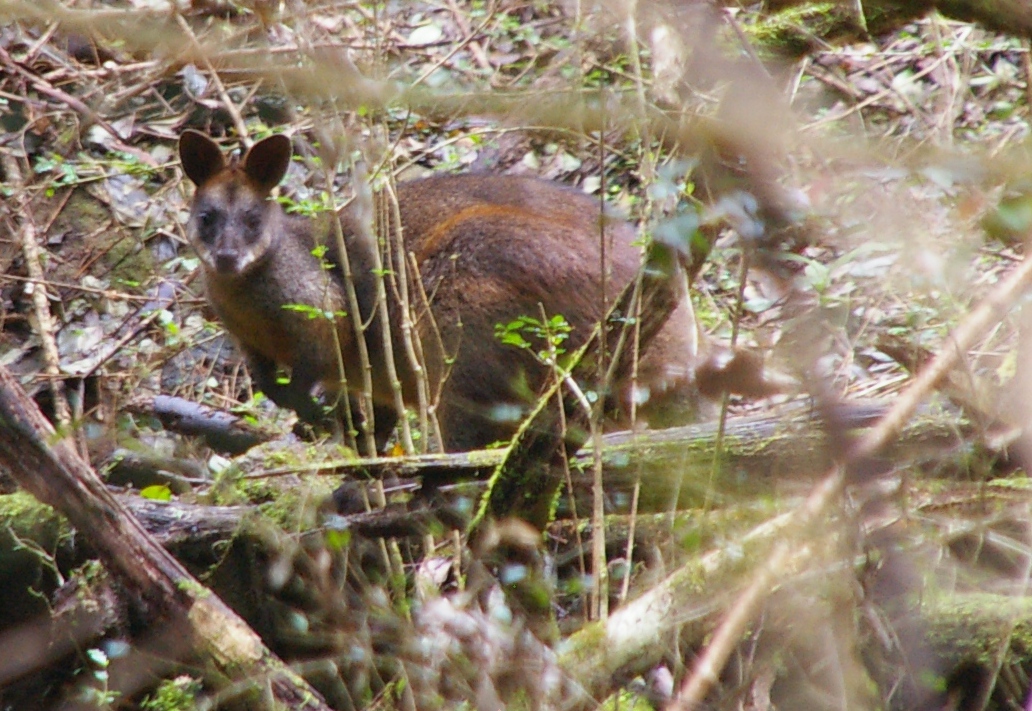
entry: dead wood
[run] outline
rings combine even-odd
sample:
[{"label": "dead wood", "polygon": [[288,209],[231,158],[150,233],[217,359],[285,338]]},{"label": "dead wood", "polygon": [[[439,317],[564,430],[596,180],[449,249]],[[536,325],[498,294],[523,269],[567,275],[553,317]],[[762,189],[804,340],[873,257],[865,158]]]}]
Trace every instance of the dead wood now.
[{"label": "dead wood", "polygon": [[[559,659],[563,669],[593,698],[603,698],[623,680],[646,674],[670,652],[667,640],[677,638],[686,654],[705,645],[715,622],[726,612],[725,606],[747,582],[751,571],[799,522],[792,512],[768,520],[737,537],[730,529],[722,533],[737,544],[719,546],[693,558],[631,602],[615,611],[606,622],[592,622],[568,638]],[[1032,608],[1024,596],[1029,555],[1015,553],[1013,540],[997,544],[1015,559],[1007,574],[1009,584],[993,592],[965,593],[962,589],[946,595],[936,581],[920,580],[909,593],[922,602],[912,607],[899,608],[900,579],[879,585],[872,577],[891,578],[898,565],[872,564],[861,556],[855,560],[855,574],[870,592],[868,604],[885,605],[901,625],[919,626],[926,656],[919,667],[902,670],[896,657],[893,674],[921,675],[922,671],[943,676],[964,663],[985,665],[995,651],[1001,653],[1001,664],[1028,669],[1032,662],[1032,647],[1025,642],[1032,625]],[[906,514],[936,514],[945,534],[953,512],[967,520],[977,511],[999,518],[998,511],[1007,511],[1024,521],[1032,501],[1029,491],[1004,487],[987,490],[982,484],[957,487],[945,495],[933,484],[923,488],[906,485],[915,507]],[[894,509],[865,522],[864,527],[879,540],[879,551],[893,551],[902,566],[914,568],[921,556],[936,556],[942,580],[956,580],[954,567],[965,563],[975,547],[988,565],[999,565],[999,552],[991,549],[990,534],[973,544],[957,534],[944,556],[935,533],[918,542],[905,540],[896,526],[904,514]],[[827,593],[821,583],[838,564],[844,530],[840,521],[824,520],[795,549],[768,593],[769,597],[784,589],[818,599]],[[863,653],[875,667],[896,655],[914,651],[883,646],[883,639],[873,634],[866,639]],[[776,596],[765,603],[776,608]],[[1012,525],[1009,519],[996,527]],[[650,525],[663,526],[658,519]]]},{"label": "dead wood", "polygon": [[[605,486],[610,493],[628,489],[638,478],[648,482],[642,504],[644,509],[669,508],[673,494],[682,496],[680,506],[691,506],[702,488],[720,492],[771,491],[786,483],[807,483],[825,470],[830,461],[821,423],[814,412],[797,408],[782,415],[732,417],[726,422],[719,467],[714,469],[719,428],[716,422],[652,431],[610,433],[603,437],[602,463]],[[434,489],[464,481],[481,480],[492,476],[505,454],[501,449],[457,454],[439,454],[359,460],[334,467],[333,472],[350,480],[376,479],[393,480]],[[948,463],[958,448],[967,444],[971,434],[970,427],[956,412],[928,412],[910,422],[894,447],[871,465],[884,469],[905,462],[921,461],[944,477],[957,470]],[[840,422],[854,432],[870,425],[884,410],[883,403],[864,401],[844,404]],[[590,470],[594,456],[590,447],[573,457],[574,483],[585,492],[590,485]]]},{"label": "dead wood", "polygon": [[186,435],[202,437],[207,445],[216,451],[234,455],[242,453],[255,446],[273,438],[273,433],[249,423],[239,416],[179,397],[162,395],[151,397],[139,397],[127,404],[127,410],[142,415],[150,415],[156,417],[166,429]]},{"label": "dead wood", "polygon": [[[691,506],[710,495],[748,495],[794,488],[814,482],[832,464],[833,458],[824,426],[814,410],[784,414],[729,418],[718,452],[718,423],[709,423],[642,433],[615,433],[604,437],[603,469],[607,491],[628,490],[637,479],[647,483],[642,492],[641,510],[652,510]],[[975,432],[965,418],[956,411],[927,411],[907,423],[900,437],[889,450],[865,463],[865,473],[869,475],[917,464],[943,478],[968,476],[967,469],[954,462],[958,449],[970,445]],[[843,403],[836,426],[853,436],[867,429],[884,409],[881,403]],[[575,460],[578,468],[588,469],[591,455],[582,452]],[[583,482],[585,474],[574,479]]]},{"label": "dead wood", "polygon": [[[241,527],[254,514],[250,506],[210,506],[173,501],[167,502],[150,501],[135,495],[118,495],[117,499],[138,519],[143,527],[164,547],[173,548],[184,545],[205,547],[241,534]],[[385,509],[354,514],[335,516],[331,523],[332,527],[369,538],[402,538],[424,536],[440,519],[430,510],[415,511],[403,506],[390,506]]]},{"label": "dead wood", "polygon": [[190,492],[193,486],[209,483],[207,470],[203,463],[195,460],[161,456],[144,452],[134,452],[119,449],[115,451],[105,467],[107,484],[114,486],[130,486],[138,490],[157,485],[166,487],[175,494],[184,494]]},{"label": "dead wood", "polygon": [[[773,13],[762,21],[753,36],[754,41],[768,49],[798,55],[817,48],[821,42],[840,42],[858,39],[869,33],[875,37],[887,34],[912,21],[921,19],[934,10],[951,19],[978,23],[990,31],[1001,32],[1017,37],[1032,38],[1032,4],[1027,0],[997,0],[993,2],[978,2],[974,0],[878,0],[857,5],[842,3],[829,8],[827,4],[818,4],[803,0],[773,0],[766,3],[768,10]],[[788,8],[790,12],[780,13]]]},{"label": "dead wood", "polygon": [[[22,487],[63,514],[92,545],[102,562],[127,593],[127,598],[141,620],[148,620],[150,629],[181,631],[171,639],[191,639],[220,676],[232,681],[264,679],[276,701],[290,708],[328,708],[308,685],[267,650],[255,633],[215,596],[208,591],[146,533],[134,517],[110,493],[89,465],[76,453],[67,438],[59,437],[8,370],[0,367],[0,463]],[[173,657],[187,651],[173,644]]]}]

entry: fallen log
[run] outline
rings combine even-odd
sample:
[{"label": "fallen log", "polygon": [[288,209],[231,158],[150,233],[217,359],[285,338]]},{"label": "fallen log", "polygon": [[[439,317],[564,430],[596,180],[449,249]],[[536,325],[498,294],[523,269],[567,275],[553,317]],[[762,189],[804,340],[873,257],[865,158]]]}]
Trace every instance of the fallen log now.
[{"label": "fallen log", "polygon": [[[588,695],[579,708],[593,708],[591,699],[603,698],[630,679],[645,675],[671,657],[670,639],[678,640],[681,655],[689,656],[708,642],[715,624],[777,542],[790,537],[794,549],[768,593],[767,607],[773,618],[789,596],[792,607],[808,611],[815,617],[800,628],[800,615],[772,631],[775,660],[792,656],[787,633],[812,638],[834,627],[835,606],[866,611],[848,643],[865,665],[860,672],[879,684],[888,699],[894,688],[913,687],[903,699],[897,696],[890,708],[944,708],[930,703],[928,690],[955,693],[959,670],[978,669],[986,698],[991,693],[999,708],[1021,706],[1027,687],[1008,688],[1007,677],[996,678],[1002,668],[1025,678],[1032,667],[1032,646],[1026,642],[1032,626],[1032,598],[1027,594],[1030,542],[1026,518],[1032,499],[1022,477],[993,487],[982,483],[954,484],[944,492],[941,482],[905,483],[905,511],[890,505],[895,494],[872,494],[881,503],[862,524],[868,557],[852,555],[853,524],[839,517],[801,525],[796,511],[776,516],[741,532],[732,512],[727,512],[718,537],[725,542],[688,559],[681,566],[602,621],[588,623],[561,644],[560,666]],[[921,531],[899,522],[923,520]],[[957,579],[982,582],[980,588],[958,583]],[[957,531],[957,521],[970,521],[965,530]]]},{"label": "fallen log", "polygon": [[166,429],[188,435],[201,437],[212,450],[232,455],[240,454],[255,446],[273,438],[275,433],[251,424],[240,417],[231,413],[178,397],[162,395],[151,397],[134,398],[126,407],[128,412],[157,418]]},{"label": "fallen log", "polygon": [[[62,513],[83,537],[87,538],[108,571],[126,593],[126,602],[135,609],[135,619],[146,620],[150,631],[160,630],[172,660],[198,649],[210,667],[208,678],[214,682],[244,683],[258,679],[276,702],[290,709],[328,709],[310,686],[266,649],[257,635],[217,597],[198,582],[147,533],[121,503],[117,501],[67,437],[60,437],[7,369],[0,366],[0,466],[26,490]],[[119,690],[130,696],[136,689]]]},{"label": "fallen log", "polygon": [[[770,492],[787,485],[809,483],[830,465],[822,423],[816,414],[803,407],[781,414],[728,418],[722,438],[716,422],[652,431],[610,433],[603,437],[602,461],[605,489],[609,496],[629,489],[639,477],[642,482],[643,510],[667,510],[674,506],[689,507],[714,494]],[[412,486],[435,489],[466,481],[488,479],[504,456],[498,449],[457,454],[436,454],[355,460],[319,466],[322,471],[351,480],[399,480]],[[909,422],[897,442],[870,465],[882,468],[916,462],[945,465],[932,468],[941,477],[957,470],[947,465],[959,447],[969,446],[970,427],[959,414],[949,411],[928,411]],[[885,409],[880,402],[849,402],[841,419],[844,425],[858,431],[872,423]],[[573,482],[580,487],[590,487],[590,471],[594,456],[589,445],[572,459]],[[256,475],[265,476],[295,471],[284,470]],[[722,440],[718,456],[717,441]]]}]

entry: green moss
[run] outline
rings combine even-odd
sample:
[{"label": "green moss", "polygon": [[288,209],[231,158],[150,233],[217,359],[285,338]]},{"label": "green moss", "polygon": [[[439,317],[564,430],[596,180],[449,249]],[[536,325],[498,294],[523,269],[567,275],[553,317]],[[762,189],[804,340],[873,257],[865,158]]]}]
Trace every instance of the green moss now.
[{"label": "green moss", "polygon": [[268,485],[264,480],[249,480],[241,478],[243,473],[236,465],[232,465],[216,473],[214,483],[207,494],[206,503],[214,505],[222,505],[229,506],[246,504],[254,500],[255,489],[260,489]]},{"label": "green moss", "polygon": [[89,234],[101,228],[110,219],[110,214],[107,208],[83,189],[75,189],[54,224],[54,228],[60,231],[67,229],[74,230],[80,234]]},{"label": "green moss", "polygon": [[1032,480],[1024,472],[1020,472],[1013,476],[995,479],[986,483],[989,487],[1022,491],[1032,489]]},{"label": "green moss", "polygon": [[191,711],[197,707],[197,697],[203,688],[200,681],[188,676],[181,676],[175,678],[162,681],[154,692],[147,696],[139,707],[145,711]]},{"label": "green moss", "polygon": [[0,620],[22,620],[48,613],[47,597],[62,581],[63,577],[59,572],[59,561],[67,561],[73,546],[72,530],[67,521],[52,508],[41,503],[28,493],[18,492],[0,497],[0,576],[6,583]]},{"label": "green moss", "polygon": [[112,241],[106,255],[106,263],[111,267],[111,276],[114,283],[135,284],[143,283],[153,275],[156,269],[150,250],[144,248],[142,244],[134,239],[117,236]]},{"label": "green moss", "polygon": [[68,522],[51,507],[41,503],[32,495],[22,491],[0,496],[0,521],[4,522],[0,528],[0,576],[5,577],[11,573],[13,568],[19,568],[27,563],[26,558],[39,558],[40,553],[30,550],[29,546],[53,555],[63,544],[71,543],[72,530]]},{"label": "green moss", "polygon": [[67,575],[70,580],[74,581],[77,600],[81,603],[95,604],[100,592],[111,585],[111,580],[106,570],[99,560],[93,560],[87,561]]},{"label": "green moss", "polygon": [[[89,254],[100,255],[113,283],[132,284],[142,283],[153,276],[155,268],[151,254],[130,231],[110,224],[110,209],[91,195],[82,187],[75,188],[49,231],[53,234],[67,234],[62,250],[62,260],[53,273],[56,278],[67,281],[77,281],[79,277],[78,270],[82,262],[91,259]],[[79,256],[73,256],[72,251],[80,252]],[[90,240],[81,239],[89,234]]]},{"label": "green moss", "polygon": [[755,24],[746,27],[746,31],[763,52],[779,56],[795,57],[800,56],[811,50],[817,41],[834,39],[845,40],[859,35],[860,23],[853,6],[826,2],[818,2],[792,6],[764,18]]},{"label": "green moss", "polygon": [[631,692],[624,689],[606,699],[601,706],[601,711],[655,711],[655,707],[651,704],[645,696]]},{"label": "green moss", "polygon": [[318,522],[317,512],[320,506],[332,493],[334,481],[328,478],[312,475],[303,477],[291,487],[280,490],[275,497],[259,507],[261,512],[286,530],[303,531],[313,528]]},{"label": "green moss", "polygon": [[575,636],[568,639],[560,645],[560,651],[564,666],[568,668],[578,666],[582,662],[589,662],[597,657],[598,649],[605,649],[608,644],[605,625],[598,622],[593,622],[579,630]]},{"label": "green moss", "polygon": [[952,663],[973,662],[994,668],[1003,643],[1007,644],[1005,664],[1017,664],[1027,668],[1032,662],[1032,600],[1024,597],[1015,597],[985,593],[947,595],[925,604],[921,611],[928,628],[928,640],[941,656]]},{"label": "green moss", "polygon": [[[217,472],[214,485],[207,496],[208,503],[219,505],[257,505],[259,512],[277,525],[289,531],[307,530],[315,526],[317,509],[332,493],[338,482],[332,478],[319,475],[320,462],[330,468],[341,462],[337,447],[325,448],[314,445],[290,446],[270,445],[253,448],[246,454],[231,460]],[[292,470],[298,472],[293,474],[260,476],[267,472]],[[259,476],[247,477],[250,472]]]},{"label": "green moss", "polygon": [[186,592],[196,599],[203,599],[211,595],[210,590],[209,590],[201,584],[191,579],[178,581],[177,585],[182,591]]}]

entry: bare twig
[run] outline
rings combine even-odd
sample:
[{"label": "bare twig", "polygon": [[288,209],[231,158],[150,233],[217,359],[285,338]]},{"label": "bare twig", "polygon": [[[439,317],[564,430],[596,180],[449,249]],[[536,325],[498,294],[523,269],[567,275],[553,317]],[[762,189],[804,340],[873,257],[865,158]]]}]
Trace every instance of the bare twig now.
[{"label": "bare twig", "polygon": [[194,49],[201,58],[211,77],[217,92],[227,111],[230,115],[241,141],[246,148],[250,147],[251,143],[246,125],[238,109],[228,94],[217,72],[209,59],[208,54],[200,44],[194,32],[182,15],[176,14],[176,21],[189,39]]},{"label": "bare twig", "polygon": [[[418,78],[413,81],[411,85],[419,85],[441,67],[445,65],[452,57],[468,45],[481,66],[485,69],[491,69],[490,63],[476,39],[490,23],[494,21],[494,9],[493,4],[485,14],[485,18],[474,30],[470,30],[467,23],[463,22],[459,23],[465,33],[465,38],[456,44],[440,59],[422,73]],[[450,2],[450,8],[457,19],[462,17],[455,6],[454,2]]]},{"label": "bare twig", "polygon": [[[56,420],[61,428],[67,430],[71,424],[71,411],[64,390],[64,382],[60,375],[60,357],[56,341],[56,327],[50,308],[36,228],[33,219],[29,193],[23,186],[17,199],[17,216],[11,215],[17,223],[18,235],[29,278],[33,280],[27,283],[25,290],[31,295],[37,333],[42,345],[44,361],[44,371],[47,376],[54,406]],[[16,160],[10,154],[4,153],[1,158],[5,172],[16,185],[22,183],[21,172]]]},{"label": "bare twig", "polygon": [[112,144],[119,150],[132,155],[143,163],[150,167],[157,167],[157,163],[150,154],[126,143],[124,137],[107,121],[79,99],[53,86],[43,79],[25,69],[11,57],[4,48],[0,45],[0,62],[11,71],[22,77],[31,84],[41,93],[57,100],[84,116],[91,122],[103,128],[112,138]]},{"label": "bare twig", "polygon": [[[410,302],[408,298],[408,281],[399,202],[393,186],[388,183],[382,193],[374,198],[379,218],[377,228],[380,232],[377,242],[384,245],[382,257],[379,250],[372,250],[376,274],[384,274],[384,257],[390,265],[390,287],[394,293],[390,301],[398,304],[403,323],[411,324]],[[401,441],[406,453],[413,453],[415,449],[410,426],[406,417],[402,383],[396,366],[395,347],[405,347],[407,361],[414,367],[419,367],[413,342],[404,336],[411,333],[411,329],[403,329],[402,344],[395,344],[390,327],[391,322],[387,291],[387,280],[378,279],[379,283],[377,307],[381,320],[385,370],[393,391],[395,409],[399,417]],[[426,412],[427,405],[424,388],[417,387],[420,412]]]}]

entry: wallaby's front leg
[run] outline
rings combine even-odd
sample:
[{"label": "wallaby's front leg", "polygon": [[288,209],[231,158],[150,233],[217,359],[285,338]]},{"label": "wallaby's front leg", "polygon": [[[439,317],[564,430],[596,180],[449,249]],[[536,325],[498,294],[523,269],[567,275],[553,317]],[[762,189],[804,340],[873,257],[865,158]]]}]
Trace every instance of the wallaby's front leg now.
[{"label": "wallaby's front leg", "polygon": [[374,438],[378,452],[383,452],[386,446],[387,440],[394,431],[399,418],[398,412],[393,405],[375,405],[373,409],[374,411]]},{"label": "wallaby's front leg", "polygon": [[314,427],[326,427],[330,421],[324,408],[311,394],[315,379],[300,368],[291,373],[290,381],[282,382],[277,378],[277,366],[272,360],[250,351],[247,356],[250,372],[254,385],[278,406],[293,409],[302,421]]},{"label": "wallaby's front leg", "polygon": [[357,394],[351,393],[338,404],[338,416],[343,424],[348,421],[344,408],[350,408],[350,420],[353,425],[356,436],[359,453],[364,456],[375,456],[383,452],[389,437],[393,433],[399,418],[396,410],[393,405],[373,405],[374,432],[375,451],[368,451],[366,444],[367,440],[365,436],[369,423],[360,398]]}]

